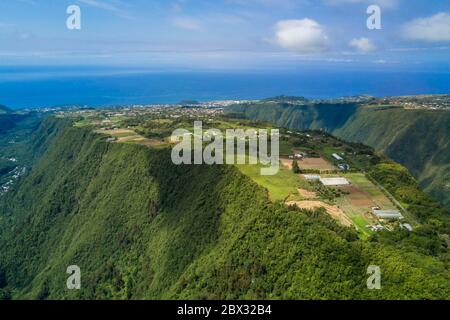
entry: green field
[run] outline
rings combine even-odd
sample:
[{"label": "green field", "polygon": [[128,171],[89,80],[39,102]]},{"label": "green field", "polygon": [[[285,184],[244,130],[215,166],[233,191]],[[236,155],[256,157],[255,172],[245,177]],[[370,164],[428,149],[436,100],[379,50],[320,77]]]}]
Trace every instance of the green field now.
[{"label": "green field", "polygon": [[262,165],[236,165],[242,173],[248,176],[254,181],[268,190],[270,199],[273,201],[281,201],[285,200],[291,195],[290,199],[294,200],[299,199],[298,188],[304,188],[302,189],[312,190],[310,185],[304,180],[290,170],[285,168],[280,163],[280,168],[279,173],[273,176],[262,176],[260,172]]},{"label": "green field", "polygon": [[355,216],[351,218],[353,222],[357,227],[357,228],[360,233],[360,238],[364,240],[368,239],[371,234],[372,236],[373,232],[373,231],[367,228],[368,222],[363,216]]}]

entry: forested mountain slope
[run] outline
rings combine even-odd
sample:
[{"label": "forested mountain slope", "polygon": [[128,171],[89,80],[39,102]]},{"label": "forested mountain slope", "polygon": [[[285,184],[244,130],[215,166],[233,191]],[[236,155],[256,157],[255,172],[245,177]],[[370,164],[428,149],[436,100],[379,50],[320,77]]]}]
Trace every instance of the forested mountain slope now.
[{"label": "forested mountain slope", "polygon": [[0,113],[0,134],[4,133],[9,130],[14,128],[18,122],[19,122],[25,118],[27,116],[22,115],[6,113]]},{"label": "forested mountain slope", "polygon": [[230,107],[227,111],[244,114],[246,118],[257,120],[272,122],[281,127],[300,129],[324,129],[330,132],[341,127],[354,115],[358,108],[358,105],[345,103],[333,104],[316,104],[306,103],[296,104],[283,102],[269,101],[265,101],[257,103],[240,104]]},{"label": "forested mountain slope", "polygon": [[[398,244],[403,236],[413,241],[414,233],[398,233],[391,243],[374,238],[370,242],[359,240],[354,230],[340,226],[323,212],[305,212],[269,202],[266,190],[258,186],[232,166],[174,166],[170,159],[170,150],[158,150],[136,145],[107,143],[104,138],[86,129],[75,128],[63,120],[48,119],[37,131],[30,150],[38,150],[42,155],[31,172],[10,192],[0,199],[0,293],[6,297],[50,299],[65,298],[114,298],[118,299],[167,298],[248,298],[346,299],[351,298],[448,298],[450,285],[446,259],[439,252],[432,256],[413,249],[403,250]],[[66,267],[78,264],[82,273],[82,290],[66,290]],[[368,290],[366,286],[368,265],[380,266],[382,273],[382,290]]]},{"label": "forested mountain slope", "polygon": [[10,109],[3,105],[0,105],[0,114],[4,114],[12,112],[11,111]]},{"label": "forested mountain slope", "polygon": [[344,139],[365,143],[384,153],[396,161],[406,166],[419,181],[422,187],[437,199],[441,200],[450,207],[450,112],[433,110],[405,110],[397,108],[382,110],[367,108],[361,108],[345,125],[338,129],[334,130],[334,134]]},{"label": "forested mountain slope", "polygon": [[298,129],[324,129],[337,136],[346,140],[361,142],[375,148],[408,168],[420,182],[421,186],[435,198],[450,207],[450,111],[426,110],[407,110],[400,108],[381,108],[373,106],[358,106],[352,103],[334,104],[304,104],[298,105],[280,102],[259,102],[261,103],[244,104],[231,107],[228,112],[244,114],[246,118],[273,122],[280,126]]}]

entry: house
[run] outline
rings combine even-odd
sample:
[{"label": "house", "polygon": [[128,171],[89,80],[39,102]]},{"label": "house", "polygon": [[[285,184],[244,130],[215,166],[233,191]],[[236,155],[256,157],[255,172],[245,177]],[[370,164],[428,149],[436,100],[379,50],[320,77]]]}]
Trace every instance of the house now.
[{"label": "house", "polygon": [[413,229],[411,225],[407,223],[403,223],[405,224],[400,224],[400,226],[402,229],[406,229],[411,232],[412,230],[413,232]]},{"label": "house", "polygon": [[350,183],[346,178],[340,177],[336,177],[332,178],[321,178],[319,179],[321,183],[325,186],[339,186],[350,185]]},{"label": "house", "polygon": [[333,158],[339,161],[341,161],[344,159],[336,153],[333,153],[332,156]]},{"label": "house", "polygon": [[303,177],[308,181],[319,181],[321,179],[320,175],[308,174],[304,174]]},{"label": "house", "polygon": [[344,163],[345,164],[340,164],[339,163],[338,168],[343,171],[347,171],[350,170],[350,166],[348,164]]},{"label": "house", "polygon": [[372,212],[377,218],[382,219],[403,219],[403,215],[397,210],[388,210],[372,209]]},{"label": "house", "polygon": [[385,229],[383,226],[378,224],[379,225],[367,225],[366,227],[373,231],[377,231]]}]

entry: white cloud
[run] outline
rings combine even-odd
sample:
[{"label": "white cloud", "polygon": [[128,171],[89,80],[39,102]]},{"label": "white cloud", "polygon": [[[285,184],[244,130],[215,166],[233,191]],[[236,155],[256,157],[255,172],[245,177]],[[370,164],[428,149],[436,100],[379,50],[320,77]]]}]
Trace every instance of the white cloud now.
[{"label": "white cloud", "polygon": [[442,12],[437,14],[430,17],[423,18],[419,18],[411,21],[402,26],[402,33],[404,37],[408,39],[425,41],[432,42],[439,42],[450,41],[450,14]]},{"label": "white cloud", "polygon": [[312,19],[304,19],[300,20],[284,20],[277,23],[275,27],[275,42],[282,47],[303,54],[316,53],[325,52],[328,48],[329,40],[322,26]]},{"label": "white cloud", "polygon": [[129,7],[130,5],[126,3],[121,0],[110,0],[109,2],[102,0],[78,0],[80,3],[88,6],[107,11],[111,12],[118,16],[122,18],[129,19],[133,19],[133,15],[132,17],[124,8],[125,7]]},{"label": "white cloud", "polygon": [[197,31],[202,29],[202,24],[197,20],[193,18],[185,17],[178,17],[174,19],[173,18],[173,23],[175,26],[179,28],[193,31]]},{"label": "white cloud", "polygon": [[77,0],[80,2],[87,5],[101,9],[109,11],[116,12],[120,11],[116,6],[109,3],[103,1],[93,0]]},{"label": "white cloud", "polygon": [[361,37],[363,38],[354,39],[350,41],[349,45],[355,49],[359,52],[363,53],[367,53],[372,52],[376,50],[376,46],[367,38]]}]

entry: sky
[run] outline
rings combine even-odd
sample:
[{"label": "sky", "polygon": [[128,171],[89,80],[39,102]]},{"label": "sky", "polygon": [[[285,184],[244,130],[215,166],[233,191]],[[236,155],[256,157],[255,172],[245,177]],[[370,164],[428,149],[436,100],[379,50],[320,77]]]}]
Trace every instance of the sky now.
[{"label": "sky", "polygon": [[[59,66],[85,65],[106,66],[112,65],[144,67],[154,70],[293,70],[302,66],[330,68],[403,69],[450,71],[450,0],[127,0],[0,0],[0,66],[54,65]],[[81,29],[69,30],[66,23],[69,16],[66,9],[72,5],[79,6],[81,13]],[[380,7],[381,29],[372,30],[367,27],[368,9],[372,4]]]}]

